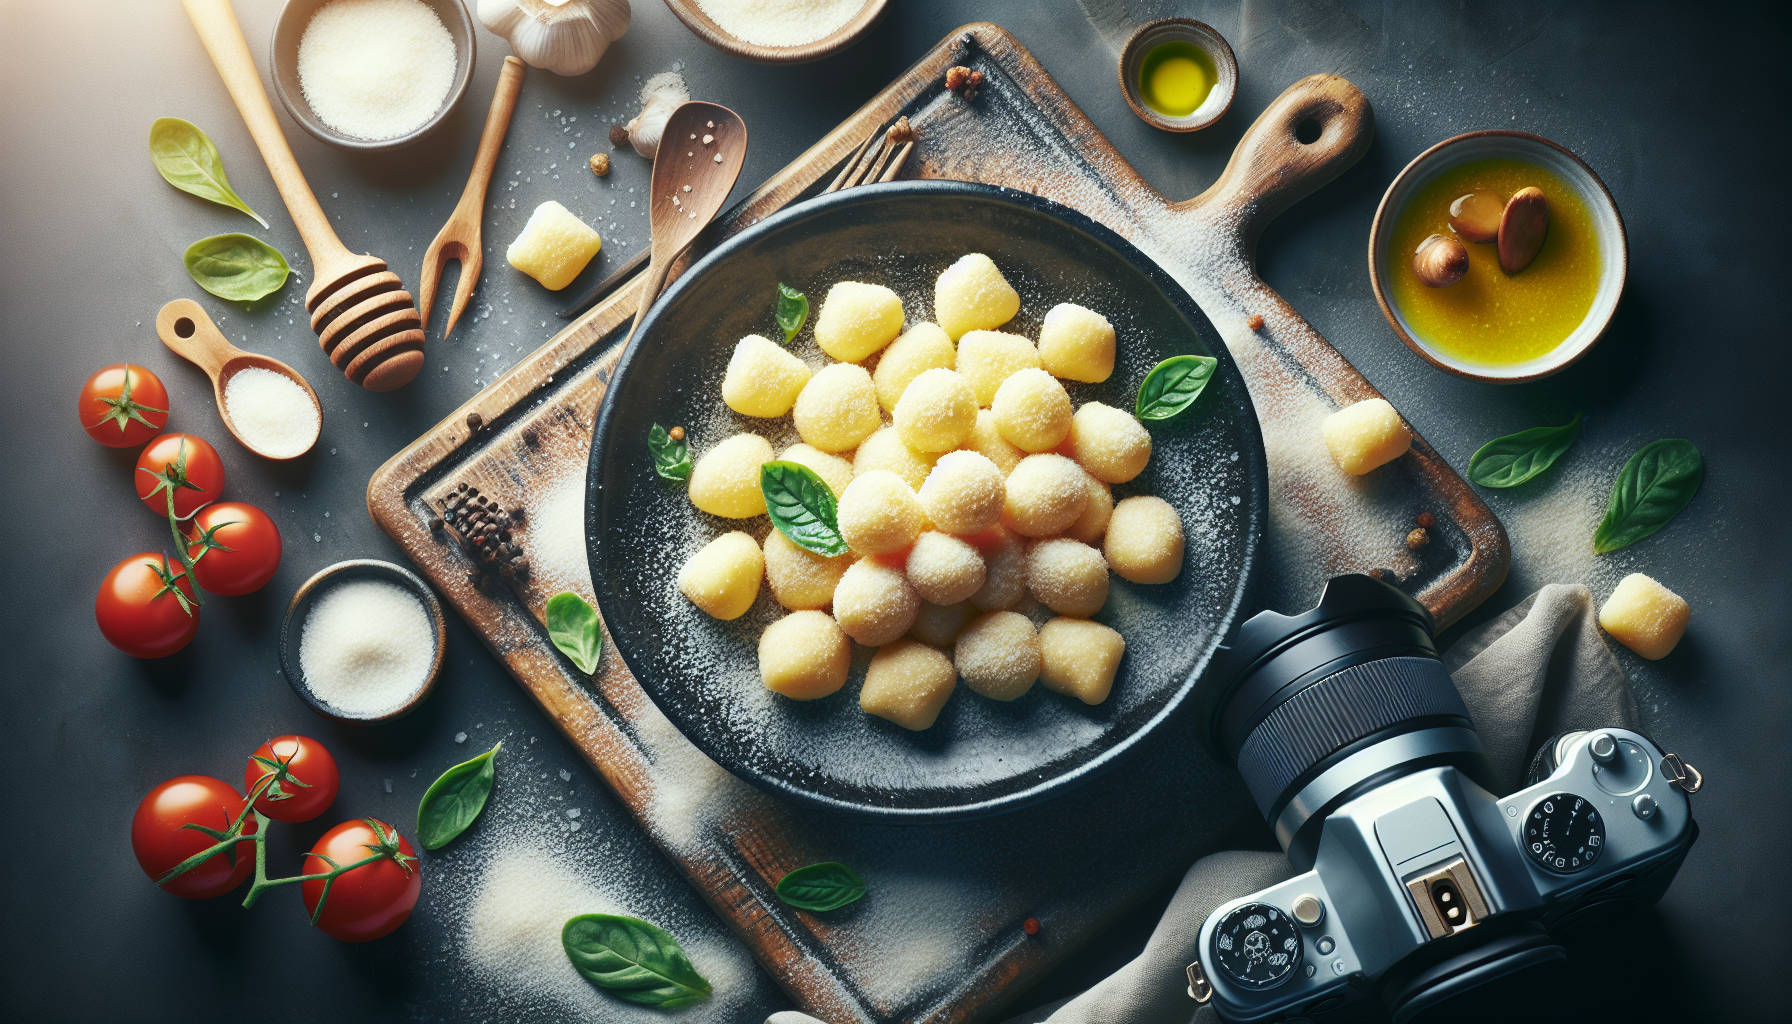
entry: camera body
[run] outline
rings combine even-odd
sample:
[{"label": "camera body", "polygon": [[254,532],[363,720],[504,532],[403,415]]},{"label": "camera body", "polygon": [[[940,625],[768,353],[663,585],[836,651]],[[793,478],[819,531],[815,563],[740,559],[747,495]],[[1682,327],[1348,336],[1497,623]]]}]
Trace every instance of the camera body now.
[{"label": "camera body", "polygon": [[1667,888],[1697,835],[1688,797],[1703,783],[1697,771],[1641,734],[1621,727],[1574,731],[1549,739],[1533,760],[1525,788],[1503,797],[1469,715],[1432,644],[1430,613],[1403,592],[1363,575],[1332,579],[1317,608],[1292,617],[1266,611],[1248,620],[1196,690],[1197,717],[1207,745],[1236,764],[1299,875],[1218,907],[1200,927],[1198,960],[1187,967],[1191,997],[1214,1005],[1223,1020],[1245,1022],[1321,1016],[1356,999],[1378,996],[1396,1021],[1499,1016],[1491,1007],[1567,959],[1551,934],[1614,904],[1654,903]]}]

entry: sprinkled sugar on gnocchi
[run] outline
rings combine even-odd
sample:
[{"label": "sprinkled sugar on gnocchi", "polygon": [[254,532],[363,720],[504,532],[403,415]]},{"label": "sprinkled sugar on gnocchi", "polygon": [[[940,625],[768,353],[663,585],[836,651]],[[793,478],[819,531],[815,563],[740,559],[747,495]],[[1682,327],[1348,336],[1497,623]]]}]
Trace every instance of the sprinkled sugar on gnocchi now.
[{"label": "sprinkled sugar on gnocchi", "polygon": [[1041,365],[1038,352],[1030,340],[1022,336],[987,330],[976,330],[968,333],[959,340],[956,363],[957,372],[973,387],[979,406],[989,407],[1002,383],[1011,375],[1024,369],[1038,369]]},{"label": "sprinkled sugar on gnocchi", "polygon": [[1041,325],[1037,347],[1043,367],[1055,377],[1086,383],[1101,383],[1113,374],[1117,346],[1116,333],[1110,322],[1099,313],[1071,303],[1060,303],[1047,313]]},{"label": "sprinkled sugar on gnocchi", "polygon": [[956,351],[950,337],[936,324],[924,322],[913,326],[884,350],[873,373],[874,382],[880,404],[885,411],[893,414],[898,401],[909,384],[924,372],[931,369],[954,370],[956,365]]},{"label": "sprinkled sugar on gnocchi", "polygon": [[796,430],[805,443],[822,452],[836,453],[851,450],[878,429],[881,423],[875,389],[869,373],[861,367],[850,363],[836,363],[825,368],[811,377],[795,400],[793,414]]},{"label": "sprinkled sugar on gnocchi", "polygon": [[722,397],[728,407],[743,415],[762,418],[780,417],[789,412],[812,375],[808,366],[799,358],[762,336],[749,335],[738,342],[722,383]]},{"label": "sprinkled sugar on gnocchi", "polygon": [[742,433],[728,438],[698,458],[692,471],[688,493],[693,504],[702,511],[726,518],[742,519],[764,514],[766,509],[759,478],[760,466],[773,458],[771,444],[757,434]]},{"label": "sprinkled sugar on gnocchi", "polygon": [[940,453],[955,450],[968,437],[976,422],[979,409],[972,387],[952,369],[934,368],[922,372],[905,389],[893,412],[894,424],[903,443],[914,450],[925,453]]},{"label": "sprinkled sugar on gnocchi", "polygon": [[856,363],[879,351],[899,336],[904,322],[904,313],[900,298],[886,286],[850,281],[834,284],[824,300],[815,327],[815,338],[824,353],[844,363]]},{"label": "sprinkled sugar on gnocchi", "polygon": [[1005,324],[1015,316],[1020,306],[1019,294],[1009,283],[991,258],[984,254],[974,253],[962,257],[939,275],[935,288],[935,315],[939,324],[952,339],[958,340],[970,330],[992,330]]}]

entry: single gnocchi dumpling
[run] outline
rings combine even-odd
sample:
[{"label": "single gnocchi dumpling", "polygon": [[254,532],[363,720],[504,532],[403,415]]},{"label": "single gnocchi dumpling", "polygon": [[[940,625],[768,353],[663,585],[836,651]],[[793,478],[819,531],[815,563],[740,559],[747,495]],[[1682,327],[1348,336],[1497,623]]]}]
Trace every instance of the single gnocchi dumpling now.
[{"label": "single gnocchi dumpling", "polygon": [[742,433],[730,437],[699,457],[694,466],[688,485],[689,498],[699,510],[726,518],[749,518],[767,512],[760,482],[760,466],[773,458],[771,444],[758,434]]},{"label": "single gnocchi dumpling", "polygon": [[1098,545],[1106,532],[1114,504],[1111,487],[1091,476],[1087,480],[1089,491],[1089,502],[1082,515],[1063,532],[1065,537],[1090,545]]},{"label": "single gnocchi dumpling", "polygon": [[880,405],[887,412],[893,412],[904,391],[913,380],[929,369],[955,369],[956,354],[952,341],[937,324],[923,322],[913,326],[888,346],[879,358],[873,377]]},{"label": "single gnocchi dumpling", "polygon": [[969,598],[973,607],[984,612],[1013,609],[1026,597],[1026,548],[1023,539],[997,525],[982,534],[967,538],[983,554],[986,570],[984,586]]},{"label": "single gnocchi dumpling", "polygon": [[898,552],[914,543],[925,527],[926,517],[914,492],[902,479],[887,471],[873,470],[856,475],[839,499],[837,512],[839,531],[849,547],[860,555],[874,555]]},{"label": "single gnocchi dumpling", "polygon": [[1001,521],[1009,529],[1024,536],[1038,538],[1058,535],[1075,523],[1087,508],[1089,492],[1084,471],[1074,461],[1054,453],[1042,453],[1027,456],[1006,479],[1004,508]]},{"label": "single gnocchi dumpling", "polygon": [[924,371],[911,382],[903,393],[893,413],[894,424],[899,436],[908,447],[923,453],[949,452],[958,447],[969,435],[977,420],[978,406],[972,387],[959,375],[951,369],[935,368]]},{"label": "single gnocchi dumpling", "polygon": [[561,290],[574,280],[601,248],[601,239],[598,232],[586,224],[557,201],[546,201],[534,210],[522,231],[507,249],[507,260],[513,267],[534,278],[550,291]]},{"label": "single gnocchi dumpling", "polygon": [[938,648],[949,648],[963,629],[978,613],[974,607],[967,602],[945,606],[923,602],[919,608],[916,619],[908,635],[914,639]]},{"label": "single gnocchi dumpling", "polygon": [[940,274],[936,282],[934,309],[937,322],[954,341],[973,330],[992,330],[1007,323],[1019,311],[1020,301],[1018,293],[1007,281],[989,256],[973,252],[962,257]]},{"label": "single gnocchi dumpling", "polygon": [[999,386],[991,404],[991,412],[1002,437],[1021,450],[1030,453],[1049,451],[1057,447],[1071,431],[1073,416],[1072,403],[1062,384],[1045,370],[1028,368],[1013,373]]},{"label": "single gnocchi dumpling", "polygon": [[823,452],[836,453],[853,449],[880,427],[881,419],[874,386],[869,373],[857,365],[844,362],[830,365],[813,375],[797,397],[794,407],[794,424],[803,442]]},{"label": "single gnocchi dumpling", "polygon": [[893,642],[903,636],[914,624],[922,601],[903,573],[871,558],[854,561],[843,575],[835,590],[833,606],[834,618],[847,636],[862,644],[875,647]]},{"label": "single gnocchi dumpling", "polygon": [[1649,576],[1633,572],[1623,579],[1600,609],[1597,621],[1604,630],[1640,656],[1649,660],[1659,660],[1669,654],[1684,635],[1690,619],[1690,606],[1685,600]]},{"label": "single gnocchi dumpling", "polygon": [[940,457],[919,490],[918,498],[927,517],[936,528],[948,534],[967,535],[980,533],[997,524],[1002,510],[1006,491],[1003,473],[993,462],[976,452],[961,450],[947,453]]},{"label": "single gnocchi dumpling", "polygon": [[1125,648],[1125,642],[1120,633],[1105,625],[1083,619],[1059,617],[1048,621],[1039,632],[1042,661],[1040,682],[1051,690],[1073,697],[1089,705],[1102,704],[1110,694]]},{"label": "single gnocchi dumpling", "polygon": [[997,424],[993,412],[987,409],[980,409],[977,421],[963,445],[963,449],[977,452],[990,460],[1001,472],[1004,477],[1014,469],[1026,454],[1003,437]]},{"label": "single gnocchi dumpling", "polygon": [[1069,433],[1069,449],[1078,464],[1093,477],[1107,483],[1124,483],[1137,477],[1149,463],[1152,444],[1150,434],[1142,424],[1129,413],[1098,402],[1090,402],[1078,409],[1072,421]]},{"label": "single gnocchi dumpling", "polygon": [[856,475],[876,470],[884,470],[895,474],[914,489],[921,488],[939,456],[914,451],[902,441],[894,426],[886,425],[864,440],[853,455],[853,468]]},{"label": "single gnocchi dumpling", "polygon": [[824,299],[815,324],[815,338],[822,351],[835,359],[848,363],[859,362],[887,345],[901,334],[904,317],[901,301],[894,291],[884,286],[853,281],[843,281],[832,286]]},{"label": "single gnocchi dumpling", "polygon": [[1405,454],[1411,446],[1412,435],[1392,405],[1384,399],[1376,398],[1357,402],[1327,416],[1321,426],[1324,441],[1337,466],[1351,475],[1363,475]]},{"label": "single gnocchi dumpling", "polygon": [[1076,304],[1061,303],[1049,310],[1041,324],[1038,348],[1043,367],[1056,377],[1087,383],[1099,383],[1107,380],[1113,373],[1116,353],[1116,333],[1110,322],[1100,314]]},{"label": "single gnocchi dumpling", "polygon": [[1019,335],[987,330],[974,330],[959,338],[955,370],[972,385],[980,406],[990,406],[1000,385],[1011,375],[1023,369],[1040,368],[1041,364],[1038,352],[1030,340]]},{"label": "single gnocchi dumpling", "polygon": [[932,647],[909,640],[900,640],[880,648],[869,664],[860,695],[861,709],[912,731],[924,730],[932,726],[955,688],[957,674],[951,661]]},{"label": "single gnocchi dumpling", "polygon": [[762,336],[750,335],[740,339],[732,356],[722,384],[722,397],[729,408],[743,415],[764,418],[776,418],[788,413],[811,376],[808,366],[799,358]]},{"label": "single gnocchi dumpling", "polygon": [[851,482],[854,474],[853,464],[849,459],[817,450],[808,444],[798,443],[787,448],[777,457],[781,461],[790,461],[811,469],[824,481],[837,498]]},{"label": "single gnocchi dumpling", "polygon": [[833,619],[820,611],[795,611],[767,627],[761,635],[758,650],[762,682],[767,688],[796,700],[812,700],[831,695],[844,685],[850,668],[851,648],[845,635]]},{"label": "single gnocchi dumpling", "polygon": [[1109,591],[1109,568],[1101,552],[1086,544],[1066,538],[1054,538],[1034,543],[1029,549],[1027,563],[1028,589],[1043,605],[1060,614],[1081,618],[1093,617],[1104,605]]},{"label": "single gnocchi dumpling", "polygon": [[937,605],[954,605],[967,600],[984,586],[986,575],[984,561],[977,549],[962,539],[934,531],[927,531],[918,537],[910,550],[905,563],[906,575],[923,601]]},{"label": "single gnocchi dumpling", "polygon": [[1132,496],[1116,504],[1110,517],[1104,545],[1106,560],[1115,573],[1135,584],[1166,584],[1176,578],[1182,567],[1185,541],[1181,520],[1172,506],[1161,498],[1153,496]]},{"label": "single gnocchi dumpling", "polygon": [[766,563],[758,543],[746,532],[734,531],[718,537],[691,556],[680,570],[677,580],[678,588],[692,603],[711,616],[724,621],[738,618],[750,608],[756,599]]},{"label": "single gnocchi dumpling", "polygon": [[1040,642],[1033,623],[1023,615],[1008,611],[994,611],[986,614],[971,622],[958,637],[954,646],[954,662],[958,673],[974,691],[993,699],[1009,702],[1024,694],[1038,678],[1042,667]]},{"label": "single gnocchi dumpling", "polygon": [[830,606],[838,581],[854,559],[851,555],[829,556],[812,552],[793,543],[780,531],[773,529],[768,533],[763,545],[765,576],[774,596],[783,607],[789,610],[817,610]]}]

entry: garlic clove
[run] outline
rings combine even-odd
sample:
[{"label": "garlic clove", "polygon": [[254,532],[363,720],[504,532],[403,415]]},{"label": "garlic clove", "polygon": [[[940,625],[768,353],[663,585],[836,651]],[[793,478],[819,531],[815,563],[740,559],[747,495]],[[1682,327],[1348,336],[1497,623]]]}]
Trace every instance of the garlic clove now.
[{"label": "garlic clove", "polygon": [[1547,233],[1549,217],[1547,200],[1543,192],[1535,187],[1526,187],[1515,194],[1506,204],[1498,232],[1498,252],[1501,268],[1508,274],[1516,274],[1527,268],[1539,252]]},{"label": "garlic clove", "polygon": [[1492,242],[1496,239],[1505,204],[1498,194],[1487,190],[1478,189],[1455,199],[1449,207],[1451,228],[1460,237],[1469,242],[1478,243]]},{"label": "garlic clove", "polygon": [[1469,270],[1469,256],[1466,248],[1460,240],[1439,234],[1432,234],[1425,239],[1416,250],[1413,262],[1414,273],[1425,286],[1436,288],[1448,287],[1461,279]]},{"label": "garlic clove", "polygon": [[626,34],[632,16],[628,0],[478,0],[478,16],[487,29],[507,39],[514,53],[529,65],[566,76],[583,74],[595,67],[610,44]]},{"label": "garlic clove", "polygon": [[649,78],[642,88],[641,99],[643,106],[641,112],[627,124],[629,140],[638,154],[652,160],[656,155],[667,123],[671,115],[677,108],[690,100],[690,93],[682,76],[675,72],[663,72]]}]

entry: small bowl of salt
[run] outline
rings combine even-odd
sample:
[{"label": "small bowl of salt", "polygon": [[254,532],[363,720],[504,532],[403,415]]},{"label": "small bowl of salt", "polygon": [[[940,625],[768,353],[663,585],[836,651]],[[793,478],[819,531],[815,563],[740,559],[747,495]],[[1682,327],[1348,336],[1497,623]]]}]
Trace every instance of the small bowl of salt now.
[{"label": "small bowl of salt", "polygon": [[348,724],[370,724],[395,719],[415,709],[431,693],[443,661],[446,622],[435,594],[420,578],[403,567],[381,560],[359,559],[335,563],[311,577],[295,592],[282,622],[279,654],[283,674],[298,696],[324,717]]},{"label": "small bowl of salt", "polygon": [[313,137],[342,148],[366,151],[395,149],[420,140],[439,126],[464,95],[471,77],[475,55],[475,30],[463,0],[287,0],[273,32],[270,63],[275,91],[291,117]]}]

